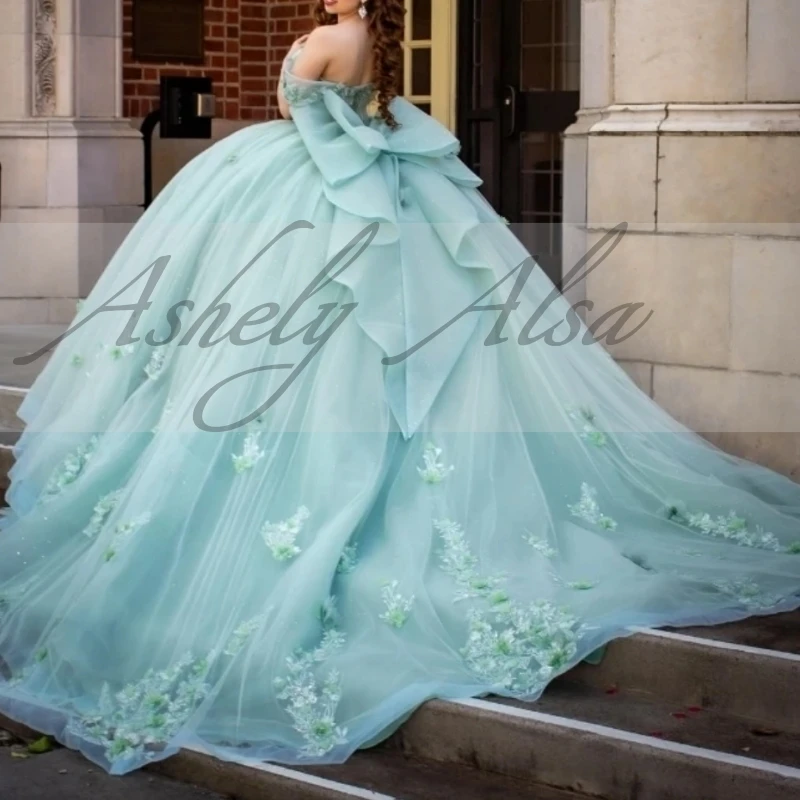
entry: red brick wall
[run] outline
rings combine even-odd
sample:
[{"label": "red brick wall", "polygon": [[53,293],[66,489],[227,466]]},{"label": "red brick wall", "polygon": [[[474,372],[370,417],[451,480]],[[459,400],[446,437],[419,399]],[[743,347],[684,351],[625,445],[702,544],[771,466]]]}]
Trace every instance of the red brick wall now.
[{"label": "red brick wall", "polygon": [[123,49],[124,115],[131,117],[143,117],[158,105],[160,75],[205,76],[213,78],[217,101],[217,116],[229,120],[247,120],[258,121],[275,118],[277,114],[275,94],[276,82],[284,56],[293,41],[311,28],[311,2],[307,0],[205,0],[205,62],[202,66],[174,63],[147,63],[134,61],[132,49],[132,14],[133,0],[123,0],[124,22]]}]

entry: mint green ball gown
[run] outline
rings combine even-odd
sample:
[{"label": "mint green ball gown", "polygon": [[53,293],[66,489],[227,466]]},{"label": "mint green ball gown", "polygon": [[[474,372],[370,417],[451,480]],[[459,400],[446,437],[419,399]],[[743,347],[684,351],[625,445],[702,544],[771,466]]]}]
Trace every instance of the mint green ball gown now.
[{"label": "mint green ball gown", "polygon": [[[212,146],[179,173],[127,237],[21,407],[27,427],[18,446],[0,542],[0,712],[53,736],[114,773],[124,773],[193,745],[230,761],[266,760],[289,764],[337,762],[385,736],[426,699],[496,695],[535,700],[551,680],[634,626],[712,624],[800,606],[800,485],[759,466],[726,455],[675,422],[637,389],[601,346],[584,341],[585,330],[538,268],[515,290],[528,254],[478,191],[479,179],[456,157],[460,146],[446,129],[402,99],[395,100],[396,131],[368,113],[371,89],[293,77],[289,59],[282,79],[295,119],[251,126]],[[573,327],[580,335],[556,347],[542,335],[557,325],[557,342]]]}]

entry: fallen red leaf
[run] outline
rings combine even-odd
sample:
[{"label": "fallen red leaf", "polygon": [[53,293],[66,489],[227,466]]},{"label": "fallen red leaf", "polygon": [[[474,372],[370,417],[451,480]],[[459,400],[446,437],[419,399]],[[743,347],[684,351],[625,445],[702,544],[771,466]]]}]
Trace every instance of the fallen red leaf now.
[{"label": "fallen red leaf", "polygon": [[698,713],[703,711],[704,710],[702,707],[694,706],[690,706],[687,710],[693,713]]},{"label": "fallen red leaf", "polygon": [[686,719],[688,715],[686,713],[682,712],[678,711],[680,712],[673,712],[672,715],[674,718],[681,719]]},{"label": "fallen red leaf", "polygon": [[655,732],[650,732],[648,735],[652,737],[659,738],[665,738],[665,736],[663,732],[659,731],[653,731]]},{"label": "fallen red leaf", "polygon": [[619,690],[617,686],[613,685],[611,686],[605,690],[605,693],[611,695],[617,694]]}]

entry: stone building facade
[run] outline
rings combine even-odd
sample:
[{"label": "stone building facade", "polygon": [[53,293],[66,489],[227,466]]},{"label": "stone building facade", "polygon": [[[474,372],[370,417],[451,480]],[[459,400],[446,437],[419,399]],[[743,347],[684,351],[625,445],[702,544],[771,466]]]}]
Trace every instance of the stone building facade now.
[{"label": "stone building facade", "polygon": [[646,391],[678,418],[726,448],[800,477],[800,82],[800,4],[794,0],[584,0],[581,106],[577,123],[567,131],[567,219],[588,225],[567,228],[567,245],[578,252],[623,219],[631,224],[631,232],[603,266],[588,278],[584,293],[602,309],[627,300],[640,300],[655,311],[652,321],[638,334],[612,350]]},{"label": "stone building facade", "polygon": [[[404,94],[459,133],[465,145],[465,157],[486,181],[486,195],[540,251],[554,277],[621,221],[630,231],[605,263],[567,296],[594,304],[588,321],[623,302],[641,302],[654,313],[647,327],[611,350],[645,391],[680,419],[731,450],[800,477],[800,170],[800,4],[797,0],[408,0]],[[212,76],[220,110],[212,132],[216,140],[249,123],[275,118],[274,88],[281,61],[291,41],[310,27],[310,0],[205,0],[205,63],[198,65],[135,62],[131,45],[132,0],[0,0],[0,316],[4,322],[63,322],[71,317],[75,298],[87,294],[113,248],[141,212],[143,173],[139,122],[155,103],[162,73]],[[208,141],[156,140],[153,164],[156,190]]]}]

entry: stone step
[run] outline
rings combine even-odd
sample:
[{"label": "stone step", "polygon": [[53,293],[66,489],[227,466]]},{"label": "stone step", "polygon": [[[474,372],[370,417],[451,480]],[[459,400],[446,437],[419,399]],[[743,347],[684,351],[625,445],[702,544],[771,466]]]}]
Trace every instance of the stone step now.
[{"label": "stone step", "polygon": [[366,789],[378,792],[389,792],[398,800],[452,800],[455,796],[462,800],[590,800],[586,794],[536,784],[528,780],[514,779],[462,764],[451,764],[410,757],[397,750],[379,748],[372,751],[356,753],[345,765],[309,768],[308,773],[331,779],[344,778]]},{"label": "stone step", "polygon": [[[392,798],[358,787],[327,780],[298,771],[266,764],[251,768],[217,760],[199,751],[183,750],[174,757],[123,777],[113,777],[75,752],[57,747],[49,753],[21,760],[25,768],[18,768],[20,761],[15,762],[16,773],[4,764],[0,769],[0,797],[16,800],[43,800],[54,796],[68,800],[91,797],[125,800],[220,800],[234,797],[240,800],[392,800]],[[39,734],[0,715],[0,730],[7,730],[23,742],[33,741]]]},{"label": "stone step", "polygon": [[[800,796],[800,768],[715,749],[729,743],[713,725],[702,731],[703,746],[646,735],[635,730],[654,723],[639,706],[619,707],[611,721],[623,727],[589,721],[580,717],[596,717],[602,709],[595,692],[580,686],[571,696],[556,687],[553,698],[528,707],[491,700],[433,701],[420,708],[394,737],[394,743],[408,756],[472,768],[544,786],[610,800],[696,798],[715,800],[787,800]],[[796,761],[797,746],[784,739],[781,748],[772,747],[768,755]],[[668,727],[669,715],[661,720],[663,729]],[[539,708],[550,708],[561,713],[547,713]],[[719,721],[722,728],[733,718]],[[326,775],[335,776],[327,767]]]},{"label": "stone step", "polygon": [[[800,686],[800,654],[790,651],[800,639],[800,611],[765,618],[757,617],[730,625],[694,629],[690,632],[638,630],[631,637],[616,640],[609,645],[599,666],[580,664],[566,676],[571,682],[606,692],[641,693],[675,708],[696,707],[750,720],[754,725],[800,733],[797,693]],[[772,632],[767,639],[787,650],[760,648],[740,643],[741,639],[751,641],[757,638],[760,626],[768,627]]]},{"label": "stone step", "polygon": [[[588,800],[585,795],[494,774],[458,764],[448,764],[406,756],[402,752],[386,747],[356,753],[345,765],[287,769],[270,765],[244,766],[223,763],[202,755],[184,752],[173,758],[148,768],[175,779],[184,780],[244,800],[261,800],[265,798],[332,798],[371,798],[375,800],[451,800],[456,796],[463,800]],[[281,789],[284,794],[274,792]]]},{"label": "stone step", "polygon": [[393,800],[393,796],[380,793],[347,781],[328,779],[301,771],[270,764],[246,765],[220,761],[201,751],[184,749],[174,757],[145,768],[149,772],[207,789],[240,800],[345,800]]},{"label": "stone step", "polygon": [[227,795],[212,793],[205,789],[143,772],[129,776],[122,780],[108,775],[73,751],[58,749],[39,755],[29,755],[24,746],[8,743],[0,745],[0,796],[5,800],[85,800],[89,798],[115,800],[225,800]]},{"label": "stone step", "polygon": [[702,628],[686,628],[676,632],[686,635],[690,635],[758,648],[800,655],[800,610],[791,613],[761,617],[753,617],[725,625]]},{"label": "stone step", "polygon": [[[248,766],[220,762],[201,752],[188,750],[148,769],[206,789],[242,798],[340,798],[355,797],[419,800],[461,796],[466,800],[515,797],[525,800],[563,800],[593,797],[607,800],[697,798],[712,800],[789,800],[800,795],[800,769],[748,755],[743,756],[691,744],[692,738],[723,745],[742,731],[732,732],[730,718],[706,722],[679,742],[636,732],[654,711],[654,704],[623,695],[604,702],[600,692],[574,683],[570,691],[557,683],[533,711],[521,704],[485,700],[435,701],[426,704],[383,746],[358,754],[344,765],[290,769],[270,765]],[[779,746],[769,745],[756,754],[797,762],[798,746],[784,739]],[[599,716],[606,724],[589,721]]]}]

